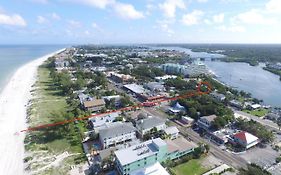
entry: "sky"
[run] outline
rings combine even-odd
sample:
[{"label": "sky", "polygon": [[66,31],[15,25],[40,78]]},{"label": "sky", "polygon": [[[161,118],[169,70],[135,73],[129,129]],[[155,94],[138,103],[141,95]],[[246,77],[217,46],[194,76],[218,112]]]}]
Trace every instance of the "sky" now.
[{"label": "sky", "polygon": [[281,43],[281,0],[0,0],[0,44],[107,44],[130,43]]}]

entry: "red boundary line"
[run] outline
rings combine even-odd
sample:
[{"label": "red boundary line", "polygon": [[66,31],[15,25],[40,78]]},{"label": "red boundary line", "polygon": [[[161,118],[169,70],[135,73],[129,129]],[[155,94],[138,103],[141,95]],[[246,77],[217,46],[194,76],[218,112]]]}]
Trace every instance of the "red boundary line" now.
[{"label": "red boundary line", "polygon": [[[92,115],[79,118],[75,118],[70,120],[66,120],[58,122],[40,125],[38,126],[28,128],[20,131],[21,132],[25,132],[38,130],[44,128],[56,126],[65,124],[77,121],[79,121],[87,119],[94,117],[98,117],[105,114],[108,114],[116,112],[128,111],[134,109],[142,107],[145,107],[144,102],[137,105],[125,107],[117,110],[113,110],[102,113],[96,114],[92,114]],[[197,86],[196,92],[191,92],[184,95],[180,95],[175,97],[157,100],[152,102],[153,103],[156,105],[157,104],[168,101],[172,101],[183,98],[189,98],[196,95],[200,95],[207,94],[211,92],[211,87],[209,83],[207,82],[199,82]],[[201,86],[203,85],[207,86],[207,91],[205,92],[201,91]]]}]

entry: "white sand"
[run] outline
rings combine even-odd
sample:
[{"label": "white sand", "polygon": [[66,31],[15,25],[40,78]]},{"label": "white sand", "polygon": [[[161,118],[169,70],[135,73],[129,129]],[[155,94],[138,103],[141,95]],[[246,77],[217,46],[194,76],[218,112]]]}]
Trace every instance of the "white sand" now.
[{"label": "white sand", "polygon": [[26,106],[28,101],[31,97],[31,92],[30,94],[31,86],[36,82],[37,69],[39,65],[40,65],[51,56],[64,50],[63,49],[47,55],[46,55],[35,60],[23,66],[18,69],[5,87],[0,95],[0,175],[19,175],[24,174],[24,166],[23,162],[24,154],[24,143],[23,143],[25,135],[24,133],[14,134],[27,127],[26,120]]}]

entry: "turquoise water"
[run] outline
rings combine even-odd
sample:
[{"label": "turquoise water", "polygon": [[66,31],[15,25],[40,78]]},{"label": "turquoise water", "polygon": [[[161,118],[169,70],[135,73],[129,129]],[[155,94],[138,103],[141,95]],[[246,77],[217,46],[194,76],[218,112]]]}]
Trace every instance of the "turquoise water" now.
[{"label": "turquoise water", "polygon": [[55,51],[63,48],[68,46],[62,45],[0,45],[0,92],[1,92],[3,88],[15,71],[21,66],[35,59]]},{"label": "turquoise water", "polygon": [[[227,62],[211,61],[205,61],[205,63],[210,70],[211,70],[218,76],[218,80],[228,85],[247,92],[250,92],[255,98],[262,99],[266,105],[269,105],[277,107],[281,107],[281,82],[278,76],[262,69],[262,66],[257,66],[253,67],[248,64],[244,63]],[[164,47],[164,48],[182,51],[188,53],[191,57],[198,58],[218,58],[224,56],[219,54],[211,54],[204,52],[193,52],[189,49],[178,47]]]}]

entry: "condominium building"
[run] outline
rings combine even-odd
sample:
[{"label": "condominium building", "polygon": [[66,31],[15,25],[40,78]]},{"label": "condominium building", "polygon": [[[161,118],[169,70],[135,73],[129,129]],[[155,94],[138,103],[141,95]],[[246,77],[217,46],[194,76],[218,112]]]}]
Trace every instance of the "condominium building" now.
[{"label": "condominium building", "polygon": [[124,175],[128,175],[136,171],[152,165],[158,162],[162,162],[168,159],[174,160],[187,154],[192,152],[197,145],[194,143],[188,141],[182,137],[180,137],[174,140],[163,140],[160,138],[153,139],[121,150],[115,151],[116,160],[115,164],[119,174]]},{"label": "condominium building", "polygon": [[131,123],[117,123],[113,125],[111,126],[113,127],[104,128],[99,130],[99,139],[101,144],[104,149],[110,147],[111,145],[115,145],[120,143],[136,139],[136,130]]}]

